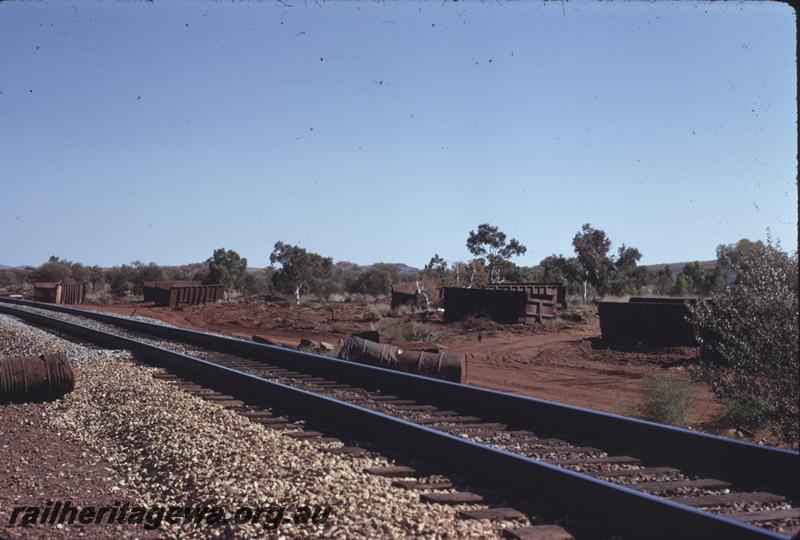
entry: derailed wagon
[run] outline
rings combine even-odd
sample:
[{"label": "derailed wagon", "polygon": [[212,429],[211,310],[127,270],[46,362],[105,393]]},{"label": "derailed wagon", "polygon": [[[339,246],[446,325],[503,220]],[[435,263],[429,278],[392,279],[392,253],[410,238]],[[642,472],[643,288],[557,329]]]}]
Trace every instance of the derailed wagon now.
[{"label": "derailed wagon", "polygon": [[480,289],[452,287],[445,288],[443,296],[444,316],[448,322],[474,315],[484,315],[499,323],[509,324],[541,322],[545,319],[551,319],[557,316],[559,307],[566,307],[565,290],[561,284],[527,283],[529,284],[492,284]]},{"label": "derailed wagon", "polygon": [[144,283],[144,302],[153,302],[161,306],[176,307],[182,305],[194,305],[215,302],[224,298],[225,286],[216,284],[204,284],[199,281],[157,281]]},{"label": "derailed wagon", "polygon": [[665,298],[631,297],[628,302],[598,302],[598,308],[602,337],[610,347],[621,350],[644,349],[652,349],[676,346],[697,346],[695,329],[689,321],[689,310],[687,304],[697,300],[690,298]]}]

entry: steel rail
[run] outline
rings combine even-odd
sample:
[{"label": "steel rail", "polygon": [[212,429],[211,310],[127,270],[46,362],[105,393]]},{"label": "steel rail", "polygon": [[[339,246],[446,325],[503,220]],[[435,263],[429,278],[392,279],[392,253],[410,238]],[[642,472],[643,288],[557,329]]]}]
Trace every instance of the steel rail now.
[{"label": "steel rail", "polygon": [[342,428],[360,438],[398,449],[411,456],[435,462],[448,470],[455,470],[466,477],[517,494],[530,500],[544,499],[575,515],[595,521],[601,530],[611,530],[639,538],[704,538],[749,539],[763,538],[786,539],[785,535],[710,513],[506,451],[455,436],[346,402],[321,395],[137,340],[1,304],[0,312],[107,347],[131,350],[137,357],[224,390],[256,394],[280,408],[313,420]]},{"label": "steel rail", "polygon": [[741,487],[760,489],[768,486],[792,499],[797,499],[800,485],[800,452],[746,442],[628,417],[477,387],[470,386],[245,340],[150,323],[114,315],[50,304],[0,297],[0,302],[25,305],[85,317],[138,332],[263,361],[334,378],[341,381],[353,381],[452,407],[469,408],[525,428],[554,431],[574,439],[589,439],[609,450],[655,459],[668,463],[679,463],[684,471],[707,473],[711,470],[739,483]]}]

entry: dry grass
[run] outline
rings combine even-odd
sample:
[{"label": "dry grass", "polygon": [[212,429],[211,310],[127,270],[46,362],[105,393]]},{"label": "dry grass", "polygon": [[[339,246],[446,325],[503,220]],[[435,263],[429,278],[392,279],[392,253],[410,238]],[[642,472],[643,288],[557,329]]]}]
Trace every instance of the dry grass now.
[{"label": "dry grass", "polygon": [[665,424],[685,427],[690,425],[690,414],[695,400],[696,390],[694,383],[683,377],[667,375],[656,375],[645,378],[642,391],[643,400],[636,410],[638,416],[644,419]]},{"label": "dry grass", "polygon": [[387,316],[391,311],[390,305],[383,303],[369,304],[366,309],[367,313],[367,319],[373,321],[378,321]]},{"label": "dry grass", "polygon": [[405,321],[401,322],[390,319],[383,319],[377,323],[376,328],[380,335],[382,340],[389,342],[397,341],[414,342],[422,342],[431,340],[434,336],[429,324],[415,321]]}]

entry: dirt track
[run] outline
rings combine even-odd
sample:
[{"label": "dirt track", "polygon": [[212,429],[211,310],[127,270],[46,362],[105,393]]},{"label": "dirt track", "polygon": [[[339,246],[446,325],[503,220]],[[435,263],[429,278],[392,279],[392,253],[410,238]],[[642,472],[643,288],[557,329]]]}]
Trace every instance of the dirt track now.
[{"label": "dirt track", "polygon": [[[684,368],[680,366],[691,359],[695,352],[691,349],[651,353],[620,353],[593,347],[600,334],[598,325],[593,324],[583,328],[521,337],[504,335],[485,337],[479,342],[476,337],[453,346],[457,351],[469,353],[467,383],[564,403],[621,414],[631,414],[641,398],[640,391],[644,377],[658,373],[683,374]],[[692,423],[705,422],[718,408],[707,388],[698,387]]]},{"label": "dirt track", "polygon": [[[681,374],[697,353],[692,347],[645,353],[624,353],[596,347],[601,335],[596,319],[584,325],[570,324],[548,327],[521,325],[504,327],[483,321],[475,328],[463,328],[460,324],[448,325],[436,320],[428,322],[433,338],[425,343],[400,342],[407,348],[437,347],[467,354],[467,383],[614,413],[630,414],[641,398],[640,390],[645,376],[660,373]],[[378,317],[373,306],[360,303],[310,304],[295,306],[290,304],[246,302],[182,307],[178,310],[129,304],[82,306],[89,309],[156,318],[177,326],[218,332],[246,338],[258,335],[283,345],[294,346],[303,338],[328,341],[336,346],[351,333],[375,328]],[[698,387],[692,423],[706,422],[719,408],[705,387]],[[397,317],[397,325],[411,319]]]}]

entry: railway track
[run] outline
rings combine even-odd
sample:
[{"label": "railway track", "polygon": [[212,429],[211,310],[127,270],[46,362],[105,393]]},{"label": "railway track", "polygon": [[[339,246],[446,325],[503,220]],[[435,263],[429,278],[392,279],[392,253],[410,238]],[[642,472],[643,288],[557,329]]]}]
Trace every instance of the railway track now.
[{"label": "railway track", "polygon": [[[325,432],[346,433],[358,441],[373,442],[454,472],[479,484],[499,489],[515,501],[539,500],[601,530],[637,538],[786,538],[797,526],[800,510],[796,507],[800,458],[797,452],[756,445],[594,411],[476,388],[246,341],[61,306],[1,298],[0,311],[39,325],[106,346],[130,349],[149,362],[168,368],[177,385],[200,393],[207,391],[232,404],[266,403],[285,414],[308,419]],[[477,494],[459,492],[431,496],[434,502],[474,501]],[[513,509],[501,507],[477,517],[510,517]],[[286,418],[261,415],[262,423],[273,426],[289,424]],[[294,436],[323,439],[327,433],[308,431]],[[403,487],[414,489],[426,487],[407,479]],[[258,420],[259,410],[247,408],[243,412]],[[405,474],[400,469],[374,472],[389,475]],[[363,453],[363,448],[345,447],[341,452]]]}]

